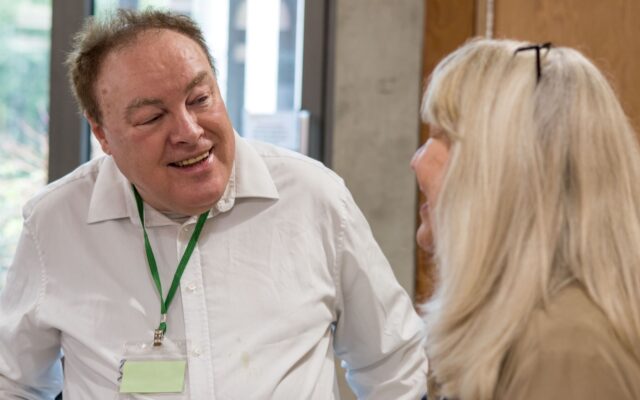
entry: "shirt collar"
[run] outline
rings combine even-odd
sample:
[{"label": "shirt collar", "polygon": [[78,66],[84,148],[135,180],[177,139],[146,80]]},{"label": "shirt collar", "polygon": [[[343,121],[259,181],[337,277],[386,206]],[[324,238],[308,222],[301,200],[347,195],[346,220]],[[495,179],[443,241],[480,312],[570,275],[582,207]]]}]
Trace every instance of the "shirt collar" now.
[{"label": "shirt collar", "polygon": [[255,148],[249,144],[247,140],[236,134],[235,169],[236,173],[235,182],[237,198],[250,198],[254,197],[261,198],[278,199],[279,195],[271,174],[263,159]]},{"label": "shirt collar", "polygon": [[[235,132],[235,161],[229,181],[223,195],[209,215],[213,216],[228,211],[233,207],[237,198],[258,198],[279,199],[278,191],[268,168],[256,150]],[[119,170],[110,156],[105,156],[97,176],[90,202],[87,222],[92,223],[109,220],[128,218],[136,225],[140,225],[139,219],[131,186],[129,182]],[[155,226],[175,224],[172,220],[145,204],[145,226]]]},{"label": "shirt collar", "polygon": [[114,219],[127,218],[131,215],[137,215],[133,196],[129,182],[120,172],[112,158],[109,156],[104,156],[102,160],[91,197],[90,202],[87,222],[91,223]]}]

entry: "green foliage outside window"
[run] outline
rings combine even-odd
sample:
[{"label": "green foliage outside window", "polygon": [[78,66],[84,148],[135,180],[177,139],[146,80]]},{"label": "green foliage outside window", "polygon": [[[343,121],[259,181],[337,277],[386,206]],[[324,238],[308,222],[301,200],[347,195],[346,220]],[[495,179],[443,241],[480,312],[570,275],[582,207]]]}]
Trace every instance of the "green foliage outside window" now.
[{"label": "green foliage outside window", "polygon": [[22,225],[21,209],[25,201],[36,193],[46,182],[46,171],[48,147],[47,135],[48,123],[51,0],[14,0],[0,2],[0,189],[0,291],[4,287],[6,271],[13,257]]}]

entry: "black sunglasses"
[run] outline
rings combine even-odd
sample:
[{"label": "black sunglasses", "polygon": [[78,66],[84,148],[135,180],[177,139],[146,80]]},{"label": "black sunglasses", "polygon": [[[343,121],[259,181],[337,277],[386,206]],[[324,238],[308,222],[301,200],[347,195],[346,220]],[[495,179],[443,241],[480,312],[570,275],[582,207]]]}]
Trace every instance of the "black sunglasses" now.
[{"label": "black sunglasses", "polygon": [[536,54],[536,72],[537,82],[539,82],[541,78],[541,72],[540,51],[543,49],[549,51],[552,45],[551,42],[547,42],[542,44],[529,45],[520,47],[515,50],[514,55],[520,52],[525,51],[535,50]]}]

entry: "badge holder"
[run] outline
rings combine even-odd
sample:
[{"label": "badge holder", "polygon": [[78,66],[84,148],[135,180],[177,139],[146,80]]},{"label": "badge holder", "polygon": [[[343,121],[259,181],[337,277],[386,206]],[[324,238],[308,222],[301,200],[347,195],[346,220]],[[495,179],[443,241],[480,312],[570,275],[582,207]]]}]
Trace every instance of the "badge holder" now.
[{"label": "badge holder", "polygon": [[120,363],[118,383],[118,400],[143,400],[152,399],[175,400],[189,399],[187,376],[187,343],[183,341],[172,341],[165,336],[161,346],[155,346],[149,342],[133,342],[125,344],[122,358]]}]

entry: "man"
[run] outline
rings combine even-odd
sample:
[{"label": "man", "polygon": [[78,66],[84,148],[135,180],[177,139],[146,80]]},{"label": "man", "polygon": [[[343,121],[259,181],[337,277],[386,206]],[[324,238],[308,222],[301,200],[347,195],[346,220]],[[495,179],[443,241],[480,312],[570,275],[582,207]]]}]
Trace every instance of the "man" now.
[{"label": "man", "polygon": [[[109,399],[145,392],[147,397],[206,399],[336,399],[334,353],[344,361],[350,386],[361,399],[419,399],[425,392],[426,361],[421,343],[421,324],[408,297],[396,282],[363,217],[339,177],[314,160],[265,144],[244,140],[234,133],[220,95],[211,59],[199,29],[189,18],[157,11],[121,11],[110,20],[89,22],[79,35],[68,63],[74,91],[97,139],[108,156],[90,162],[45,189],[25,206],[23,234],[0,303],[0,398],[51,398],[62,389],[64,399]],[[64,353],[64,379],[60,360]]]}]

